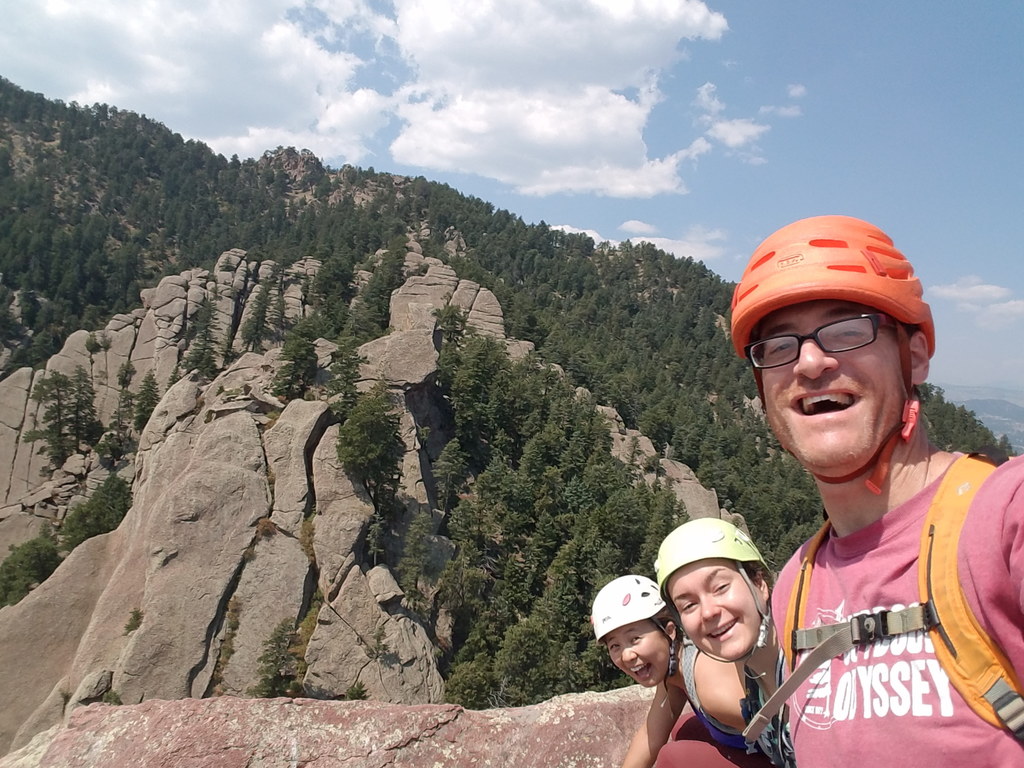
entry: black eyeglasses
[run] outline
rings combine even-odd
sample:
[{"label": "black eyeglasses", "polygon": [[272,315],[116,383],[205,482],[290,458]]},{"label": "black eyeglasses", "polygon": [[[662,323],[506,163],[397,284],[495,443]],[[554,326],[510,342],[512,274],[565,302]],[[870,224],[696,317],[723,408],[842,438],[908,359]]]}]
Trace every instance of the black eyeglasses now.
[{"label": "black eyeglasses", "polygon": [[853,350],[869,345],[877,339],[879,325],[896,323],[888,316],[877,312],[831,322],[819,327],[808,334],[788,334],[771,337],[750,343],[745,348],[746,355],[754,368],[763,369],[783,366],[798,359],[803,342],[813,340],[824,353],[837,353]]}]

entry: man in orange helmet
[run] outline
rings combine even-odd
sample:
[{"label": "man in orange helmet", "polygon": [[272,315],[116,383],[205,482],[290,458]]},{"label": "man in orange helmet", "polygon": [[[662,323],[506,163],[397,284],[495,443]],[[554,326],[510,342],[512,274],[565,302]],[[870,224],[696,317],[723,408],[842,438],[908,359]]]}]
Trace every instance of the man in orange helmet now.
[{"label": "man in orange helmet", "polygon": [[[935,326],[913,267],[884,232],[867,222],[845,216],[821,216],[795,222],[775,232],[756,249],[736,289],[732,309],[732,339],[737,352],[751,363],[769,424],[782,445],[815,477],[831,527],[802,569],[806,546],[784,567],[773,595],[773,614],[779,625],[797,596],[796,629],[813,628],[781,639],[793,645],[799,659],[813,654],[812,666],[793,674],[796,691],[789,698],[791,733],[801,768],[850,765],[951,766],[975,765],[1024,766],[1024,707],[1019,696],[998,704],[1009,716],[1010,728],[986,721],[948,674],[935,647],[944,633],[919,590],[918,566],[925,518],[943,478],[957,457],[932,445],[920,420],[916,387],[925,381],[935,346]],[[968,511],[955,556],[960,585],[971,612],[1008,660],[1010,688],[1018,691],[1024,660],[1024,459],[1004,463],[981,484]],[[815,652],[816,645],[837,634],[847,639]]]}]

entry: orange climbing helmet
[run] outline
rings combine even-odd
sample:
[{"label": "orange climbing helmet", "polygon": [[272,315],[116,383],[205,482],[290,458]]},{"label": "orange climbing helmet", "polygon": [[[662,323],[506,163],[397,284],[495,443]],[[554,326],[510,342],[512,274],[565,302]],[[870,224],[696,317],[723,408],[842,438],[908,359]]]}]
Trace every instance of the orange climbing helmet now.
[{"label": "orange climbing helmet", "polygon": [[923,288],[912,266],[884,232],[866,221],[846,216],[830,215],[801,219],[778,230],[758,245],[734,293],[731,324],[733,345],[742,358],[757,324],[773,311],[802,302],[823,299],[851,301],[882,311],[904,324],[916,326],[926,335],[930,357],[935,352],[935,333],[930,307],[923,299]]}]

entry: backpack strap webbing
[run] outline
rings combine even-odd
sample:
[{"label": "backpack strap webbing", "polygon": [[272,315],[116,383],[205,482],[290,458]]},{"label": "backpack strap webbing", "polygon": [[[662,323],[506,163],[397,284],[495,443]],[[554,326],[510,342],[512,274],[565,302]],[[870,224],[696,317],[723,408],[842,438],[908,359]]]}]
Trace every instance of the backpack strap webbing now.
[{"label": "backpack strap webbing", "polygon": [[873,614],[859,614],[843,622],[819,627],[793,630],[789,651],[794,657],[797,651],[812,649],[752,718],[743,733],[745,740],[755,740],[801,684],[823,664],[830,659],[844,654],[855,647],[869,644],[880,638],[893,636],[919,630],[927,630],[933,626],[933,618],[926,606],[919,605],[896,611],[879,611]]},{"label": "backpack strap webbing", "polygon": [[1002,650],[988,635],[978,622],[960,586],[958,571],[958,543],[967,512],[975,493],[995,467],[980,456],[961,456],[947,473],[929,509],[922,532],[921,555],[918,571],[921,598],[934,608],[937,620],[932,636],[936,656],[955,688],[978,715],[996,727],[1005,728],[1024,741],[1024,700],[1021,696],[1022,689],[1010,663]]},{"label": "backpack strap webbing", "polygon": [[783,649],[785,655],[791,671],[795,669],[796,657],[794,649],[795,631],[803,622],[804,598],[809,592],[810,578],[814,560],[818,550],[832,527],[827,519],[805,546],[798,575],[793,584],[793,588],[788,603],[783,632],[781,636]]}]

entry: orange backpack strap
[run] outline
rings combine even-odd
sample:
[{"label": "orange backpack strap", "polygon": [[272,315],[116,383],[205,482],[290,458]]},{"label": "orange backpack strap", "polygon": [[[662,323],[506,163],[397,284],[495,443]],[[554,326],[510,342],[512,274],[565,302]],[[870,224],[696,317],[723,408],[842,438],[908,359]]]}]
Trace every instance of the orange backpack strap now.
[{"label": "orange backpack strap", "polygon": [[804,622],[803,610],[806,597],[809,592],[811,571],[817,552],[832,528],[827,519],[806,545],[797,577],[794,581],[786,613],[784,629],[781,639],[782,648],[791,672],[796,667],[796,653],[795,632]]},{"label": "orange backpack strap", "polygon": [[988,461],[972,455],[960,457],[947,472],[929,509],[922,532],[922,544],[918,570],[921,601],[931,607],[936,623],[931,632],[936,655],[954,687],[977,714],[992,725],[1010,730],[1019,740],[1024,740],[1024,700],[1021,696],[1022,689],[1012,666],[1000,647],[988,636],[975,617],[960,587],[958,564],[958,545],[961,531],[975,493],[994,468]]}]

